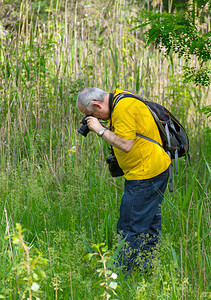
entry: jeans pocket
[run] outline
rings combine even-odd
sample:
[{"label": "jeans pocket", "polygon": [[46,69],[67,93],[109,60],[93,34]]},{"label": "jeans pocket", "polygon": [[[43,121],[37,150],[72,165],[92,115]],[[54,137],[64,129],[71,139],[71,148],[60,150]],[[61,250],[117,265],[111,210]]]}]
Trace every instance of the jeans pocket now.
[{"label": "jeans pocket", "polygon": [[146,181],[144,195],[145,193],[145,198],[146,200],[150,200],[152,196],[152,182],[150,181]]},{"label": "jeans pocket", "polygon": [[135,194],[137,198],[139,198],[137,197],[143,198],[147,200],[151,198],[152,194],[152,185],[151,181],[147,179],[148,180],[137,180],[135,188]]}]

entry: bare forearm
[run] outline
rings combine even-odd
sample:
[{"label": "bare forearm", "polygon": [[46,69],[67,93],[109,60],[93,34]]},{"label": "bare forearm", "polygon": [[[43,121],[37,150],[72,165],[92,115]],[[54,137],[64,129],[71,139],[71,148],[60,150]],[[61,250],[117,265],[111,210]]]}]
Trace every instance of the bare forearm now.
[{"label": "bare forearm", "polygon": [[[102,138],[108,142],[108,143],[117,148],[123,151],[128,152],[132,149],[134,141],[134,139],[124,139],[119,137],[108,129],[103,133]],[[104,127],[96,118],[89,116],[91,117],[87,117],[87,124],[90,130],[91,130],[97,134],[98,134],[100,130],[104,128]]]},{"label": "bare forearm", "polygon": [[126,152],[128,152],[132,149],[134,141],[133,139],[123,139],[119,137],[109,130],[106,130],[103,135],[102,138],[108,142],[108,143],[117,148]]}]

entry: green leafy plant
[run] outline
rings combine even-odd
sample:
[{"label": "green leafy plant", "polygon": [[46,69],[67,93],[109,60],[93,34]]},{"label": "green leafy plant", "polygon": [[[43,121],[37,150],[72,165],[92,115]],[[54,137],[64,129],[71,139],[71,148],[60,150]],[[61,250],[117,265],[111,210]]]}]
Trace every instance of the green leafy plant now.
[{"label": "green leafy plant", "polygon": [[112,251],[108,251],[108,249],[105,245],[105,243],[100,243],[102,244],[93,244],[92,247],[96,252],[87,254],[84,258],[90,260],[96,267],[100,264],[102,264],[102,268],[97,268],[97,272],[100,279],[99,284],[103,289],[103,294],[100,295],[105,299],[109,299],[110,298],[112,294],[117,296],[116,290],[118,286],[117,282],[114,280],[116,280],[118,276],[117,274],[112,272],[107,266],[110,261],[111,261]]},{"label": "green leafy plant", "polygon": [[21,225],[17,223],[16,226],[16,231],[12,235],[6,238],[12,238],[12,241],[15,248],[17,258],[16,259],[17,263],[13,266],[12,270],[16,272],[20,295],[21,299],[34,299],[32,298],[39,299],[39,294],[41,293],[40,288],[40,284],[46,277],[45,268],[48,261],[43,257],[42,253],[35,248],[33,250],[27,243],[24,239],[24,230]]},{"label": "green leafy plant", "polygon": [[211,54],[210,50],[211,46],[211,31],[207,32],[203,32],[198,24],[203,25],[202,9],[204,9],[206,13],[210,8],[210,2],[206,0],[202,4],[200,0],[195,0],[192,5],[188,5],[183,9],[169,13],[165,12],[160,12],[141,10],[139,17],[135,20],[140,24],[134,28],[136,29],[146,27],[145,35],[147,42],[147,46],[154,43],[156,48],[164,50],[166,55],[172,55],[172,53],[178,54],[179,57],[184,57],[187,62],[191,60],[193,56],[197,58],[198,62],[198,67],[191,67],[187,64],[184,68],[184,76],[186,81],[192,80],[197,85],[209,86],[210,82],[210,72],[206,64],[211,58]]}]

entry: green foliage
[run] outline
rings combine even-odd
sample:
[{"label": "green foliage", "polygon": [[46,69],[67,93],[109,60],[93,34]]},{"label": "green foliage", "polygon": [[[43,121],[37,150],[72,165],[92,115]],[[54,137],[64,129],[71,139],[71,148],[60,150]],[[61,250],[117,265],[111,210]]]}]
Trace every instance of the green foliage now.
[{"label": "green foliage", "polygon": [[33,299],[31,298],[39,299],[39,295],[42,293],[40,287],[41,282],[46,279],[46,274],[45,270],[47,262],[47,260],[43,257],[42,253],[35,248],[33,250],[32,246],[28,246],[24,239],[23,230],[21,224],[16,224],[16,231],[8,237],[8,239],[12,238],[12,242],[14,246],[14,252],[11,253],[12,257],[15,252],[15,258],[16,262],[13,266],[8,276],[16,276],[18,292],[21,299]]},{"label": "green foliage", "polygon": [[201,109],[201,112],[205,114],[205,116],[206,114],[208,119],[211,115],[211,105],[208,105],[204,107]]},{"label": "green foliage", "polygon": [[186,66],[185,68],[184,66],[184,74],[185,82],[193,81],[196,85],[209,86],[210,82],[210,76],[211,74],[208,68],[207,70],[207,67],[202,67],[202,65],[200,69],[198,69],[194,67],[190,67]]},{"label": "green foliage", "polygon": [[93,244],[92,247],[96,252],[87,254],[85,257],[85,259],[91,260],[94,265],[97,265],[102,264],[101,268],[97,267],[97,272],[100,279],[98,283],[103,290],[103,294],[101,294],[101,298],[108,299],[113,295],[117,296],[117,293],[114,291],[117,289],[118,285],[116,281],[115,280],[117,279],[118,275],[110,270],[108,269],[107,265],[111,259],[112,253],[111,251],[108,251],[108,249],[105,245],[105,243],[100,243],[102,244]]},{"label": "green foliage", "polygon": [[[136,27],[137,28],[147,27],[145,34],[147,41],[147,46],[154,42],[155,48],[164,49],[166,55],[172,55],[172,53],[176,53],[180,57],[184,57],[187,63],[194,57],[198,58],[199,68],[186,66],[184,75],[186,80],[192,80],[196,85],[200,85],[208,86],[210,82],[210,72],[206,63],[210,61],[211,57],[211,32],[203,32],[196,23],[197,16],[199,21],[199,10],[211,3],[208,1],[194,1],[194,5],[186,6],[186,9],[177,11],[170,13],[165,12],[161,13],[143,10],[140,13],[139,17],[136,21],[141,24]],[[208,10],[209,6],[205,9]]]}]

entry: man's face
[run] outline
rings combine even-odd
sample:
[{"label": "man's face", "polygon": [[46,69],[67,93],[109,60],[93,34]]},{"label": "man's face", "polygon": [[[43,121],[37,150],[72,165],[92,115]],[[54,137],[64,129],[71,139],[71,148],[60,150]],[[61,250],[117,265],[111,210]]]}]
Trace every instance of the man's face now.
[{"label": "man's face", "polygon": [[94,117],[98,119],[104,120],[108,120],[110,117],[109,108],[106,104],[105,102],[95,101],[96,102],[96,106],[95,104],[91,107],[93,107],[93,110],[89,110],[85,108],[79,103],[78,106],[79,110],[86,115],[89,115]]}]

